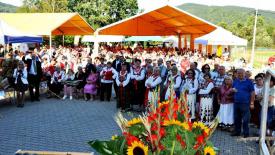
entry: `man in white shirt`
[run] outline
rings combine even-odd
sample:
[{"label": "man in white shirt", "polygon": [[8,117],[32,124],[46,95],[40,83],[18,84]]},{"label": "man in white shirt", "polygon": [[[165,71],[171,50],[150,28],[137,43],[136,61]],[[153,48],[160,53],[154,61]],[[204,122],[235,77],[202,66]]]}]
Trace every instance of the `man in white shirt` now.
[{"label": "man in white shirt", "polygon": [[[26,59],[25,62],[27,65],[28,76],[29,86],[29,90],[31,98],[31,101],[40,101],[39,98],[40,94],[39,93],[40,82],[42,77],[42,72],[41,63],[39,59],[34,52],[31,56],[31,58]],[[35,87],[35,95],[33,91]]]}]

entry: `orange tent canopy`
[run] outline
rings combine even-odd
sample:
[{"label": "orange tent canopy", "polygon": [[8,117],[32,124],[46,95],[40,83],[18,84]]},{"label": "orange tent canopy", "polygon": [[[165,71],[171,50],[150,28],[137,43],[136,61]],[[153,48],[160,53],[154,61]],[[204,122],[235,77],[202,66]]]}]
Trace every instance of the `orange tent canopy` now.
[{"label": "orange tent canopy", "polygon": [[89,35],[93,34],[94,31],[92,27],[77,13],[0,13],[0,19],[2,19],[9,24],[21,31],[24,32],[31,34],[44,36],[49,35]]},{"label": "orange tent canopy", "polygon": [[101,35],[114,35],[137,36],[163,36],[183,34],[184,35],[193,35],[197,37],[204,35],[211,32],[217,28],[217,26],[211,23],[184,11],[169,5],[167,5],[160,8],[150,11],[142,13],[126,19],[109,25],[98,29],[97,32]]}]

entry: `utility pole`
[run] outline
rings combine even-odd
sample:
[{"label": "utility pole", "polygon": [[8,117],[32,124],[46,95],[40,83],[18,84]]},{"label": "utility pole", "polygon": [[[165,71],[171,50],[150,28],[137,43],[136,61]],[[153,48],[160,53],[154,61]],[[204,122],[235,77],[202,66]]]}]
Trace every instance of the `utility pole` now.
[{"label": "utility pole", "polygon": [[250,62],[251,64],[252,69],[253,67],[254,62],[255,50],[255,43],[256,39],[257,25],[258,11],[257,7],[256,9],[255,20],[254,24],[253,37],[252,47],[251,58]]}]

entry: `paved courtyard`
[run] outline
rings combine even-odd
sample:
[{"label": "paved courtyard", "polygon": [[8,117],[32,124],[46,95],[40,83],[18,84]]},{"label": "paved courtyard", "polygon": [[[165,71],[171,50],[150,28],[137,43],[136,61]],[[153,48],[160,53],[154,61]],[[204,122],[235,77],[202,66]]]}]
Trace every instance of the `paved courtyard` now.
[{"label": "paved courtyard", "polygon": [[[19,149],[26,150],[60,151],[89,152],[94,152],[87,143],[89,141],[93,139],[109,139],[114,134],[120,133],[120,131],[113,118],[113,117],[116,112],[115,101],[109,102],[90,101],[88,102],[81,100],[65,101],[54,99],[48,99],[42,98],[41,102],[27,102],[24,108],[17,108],[13,105],[0,105],[0,155],[11,155]],[[217,130],[213,136],[212,139],[216,147],[220,149],[222,155],[252,155],[257,154],[258,146],[255,142],[248,142],[238,141],[238,138],[232,138],[228,133]]]}]

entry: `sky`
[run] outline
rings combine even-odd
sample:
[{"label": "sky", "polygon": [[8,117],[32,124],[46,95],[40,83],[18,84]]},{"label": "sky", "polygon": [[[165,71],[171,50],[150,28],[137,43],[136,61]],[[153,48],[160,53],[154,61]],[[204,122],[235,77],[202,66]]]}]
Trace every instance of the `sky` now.
[{"label": "sky", "polygon": [[[154,7],[159,7],[168,3],[171,5],[176,6],[185,3],[194,3],[208,5],[224,6],[229,5],[245,7],[254,8],[258,7],[258,9],[266,10],[270,10],[275,11],[275,0],[138,0],[139,6],[141,8],[146,10],[150,10],[156,8]],[[2,2],[10,4],[17,6],[21,6],[23,1],[24,0],[0,0],[0,2]]]}]

